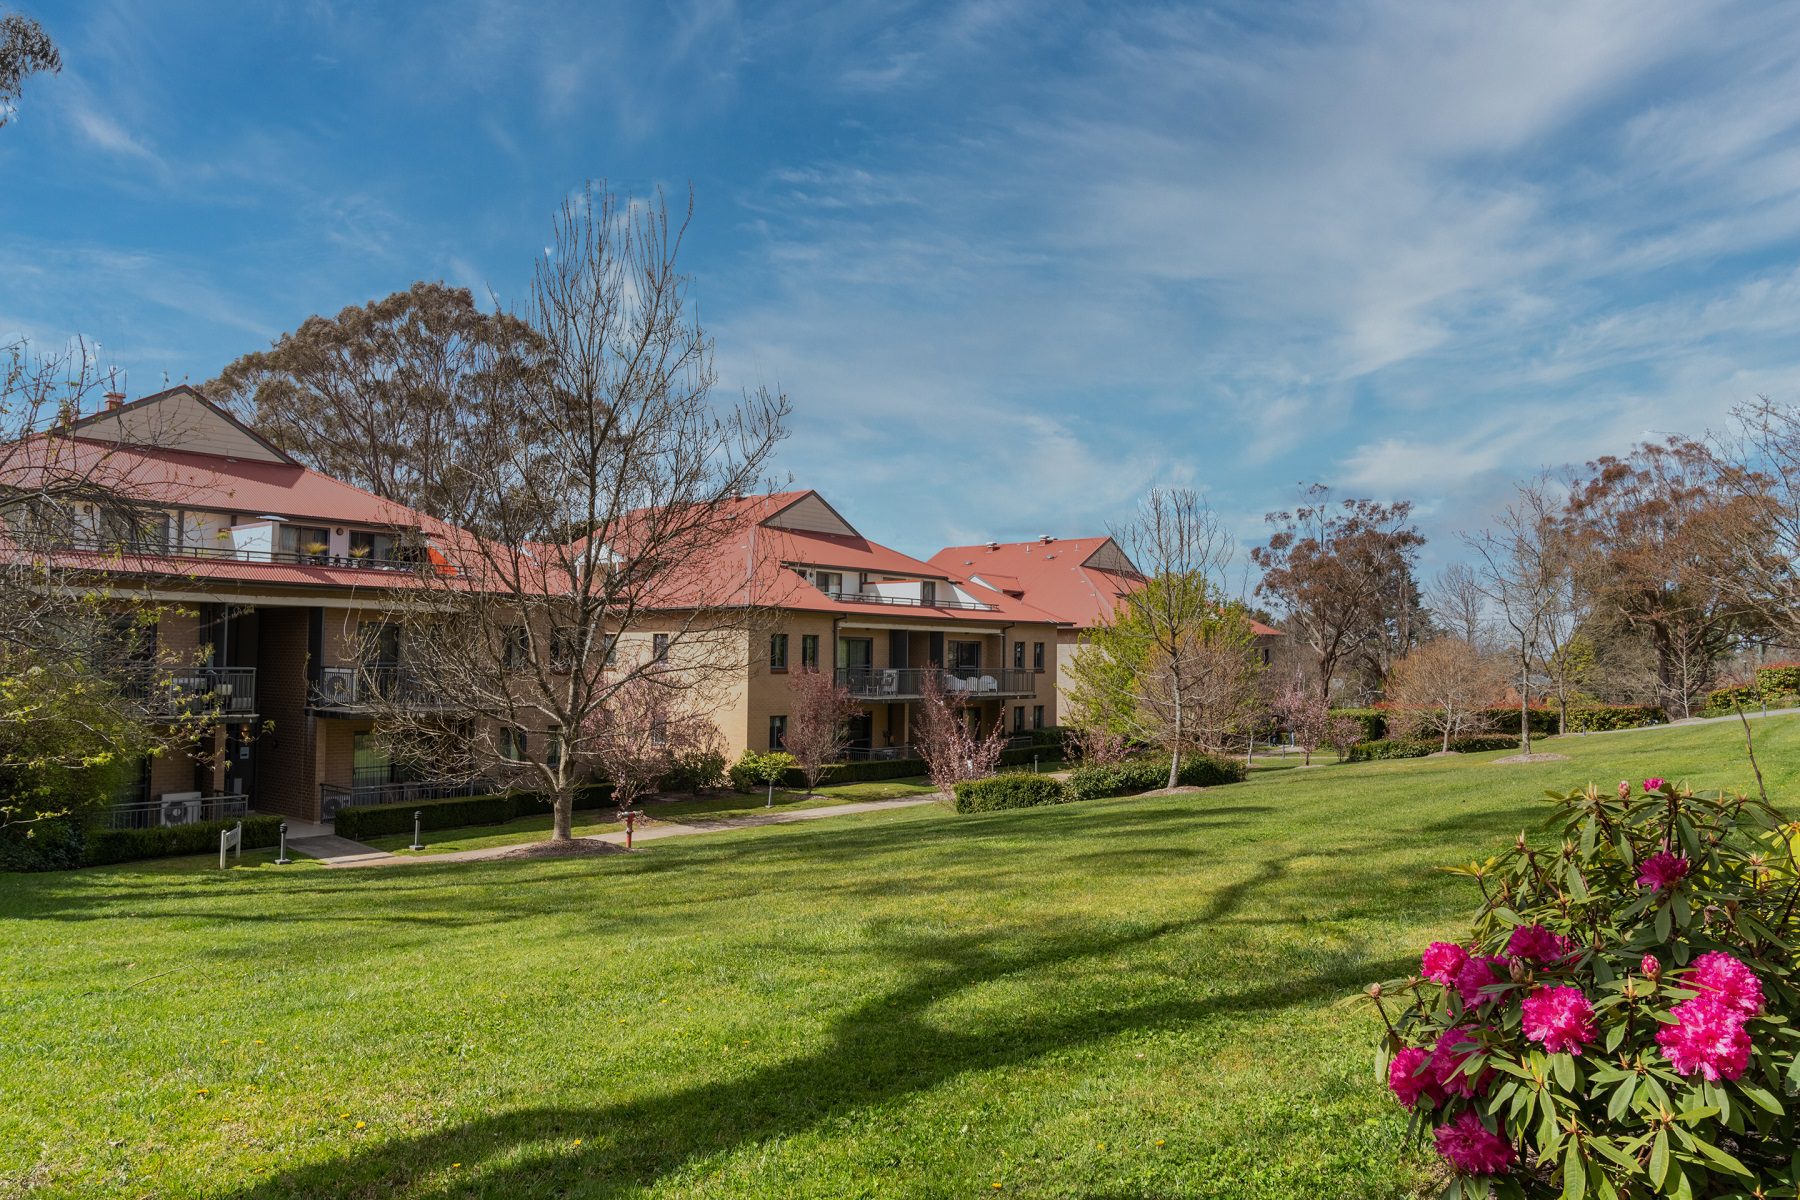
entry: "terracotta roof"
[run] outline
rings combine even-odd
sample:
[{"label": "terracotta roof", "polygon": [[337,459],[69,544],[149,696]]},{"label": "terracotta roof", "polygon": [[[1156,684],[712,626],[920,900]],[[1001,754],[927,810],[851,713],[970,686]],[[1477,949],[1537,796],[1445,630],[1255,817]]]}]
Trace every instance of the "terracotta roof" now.
[{"label": "terracotta roof", "polygon": [[[929,561],[940,569],[961,572],[1004,588],[1017,583],[1026,602],[1077,628],[1090,628],[1111,615],[1122,599],[1142,583],[1138,575],[1089,564],[1096,560],[1125,558],[1110,537],[1096,536],[948,547],[934,554]],[[1253,633],[1263,636],[1278,636],[1280,631],[1252,620]]]}]

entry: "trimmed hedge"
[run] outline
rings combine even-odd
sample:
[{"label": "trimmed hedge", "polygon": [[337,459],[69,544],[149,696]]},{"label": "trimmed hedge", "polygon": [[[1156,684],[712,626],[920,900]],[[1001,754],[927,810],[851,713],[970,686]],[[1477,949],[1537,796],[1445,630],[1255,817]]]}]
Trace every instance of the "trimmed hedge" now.
[{"label": "trimmed hedge", "polygon": [[1762,696],[1771,696],[1800,693],[1800,663],[1776,663],[1757,669],[1755,680],[1757,689]]},{"label": "trimmed hedge", "polygon": [[1665,715],[1660,707],[1653,705],[1618,705],[1607,704],[1574,706],[1569,709],[1568,732],[1600,732],[1635,728],[1663,723]]},{"label": "trimmed hedge", "polygon": [[1357,721],[1363,728],[1363,741],[1371,741],[1385,738],[1387,730],[1387,715],[1384,711],[1372,708],[1334,708],[1329,710],[1328,716],[1332,719],[1345,718]]},{"label": "trimmed hedge", "polygon": [[[340,808],[335,816],[334,831],[337,835],[354,840],[413,831],[413,812],[419,812],[421,828],[428,830],[455,828],[471,825],[503,824],[524,816],[546,815],[554,809],[550,798],[536,793],[523,792],[398,804]],[[576,791],[573,807],[579,812],[605,808],[611,801],[611,786],[597,783]]]},{"label": "trimmed hedge", "polygon": [[[1083,767],[1072,772],[1067,780],[1070,799],[1083,800],[1141,793],[1162,788],[1168,784],[1168,759],[1138,759],[1110,765]],[[1192,755],[1183,759],[1177,778],[1177,786],[1211,786],[1242,781],[1248,773],[1245,765],[1234,760],[1205,755]]]},{"label": "trimmed hedge", "polygon": [[[50,871],[174,856],[217,853],[220,834],[239,824],[238,818],[175,826],[162,826],[143,829],[110,829],[86,827],[76,820],[51,820],[8,832],[0,841],[0,871]],[[281,817],[254,815],[242,818],[244,850],[273,846],[277,843]]]},{"label": "trimmed hedge", "polygon": [[968,813],[1022,808],[1067,802],[1071,798],[1061,782],[1048,776],[1022,773],[1009,773],[978,780],[961,782],[954,786],[954,808],[957,813]]},{"label": "trimmed hedge", "polygon": [[[1398,759],[1421,758],[1442,751],[1442,740],[1405,739],[1379,739],[1360,743],[1350,749],[1346,762],[1382,761]],[[1502,735],[1477,735],[1451,739],[1449,746],[1451,751],[1461,753],[1477,753],[1520,748],[1521,743],[1519,737]]]},{"label": "trimmed hedge", "polygon": [[[141,829],[91,829],[86,831],[83,865],[95,865],[183,855],[216,854],[221,834],[237,825],[240,819],[233,818],[178,826],[166,826]],[[246,850],[277,845],[282,820],[279,816],[251,815],[241,818],[243,833],[242,847]]]}]

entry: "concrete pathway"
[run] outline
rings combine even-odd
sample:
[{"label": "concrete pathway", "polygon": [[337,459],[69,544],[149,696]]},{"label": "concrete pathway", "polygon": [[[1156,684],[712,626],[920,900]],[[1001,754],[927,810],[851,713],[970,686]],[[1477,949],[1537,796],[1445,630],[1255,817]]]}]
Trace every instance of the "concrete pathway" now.
[{"label": "concrete pathway", "polygon": [[[798,822],[936,803],[935,795],[886,800],[855,802],[803,810],[777,811],[745,817],[712,819],[696,818],[680,821],[654,821],[639,826],[634,834],[634,842],[640,842]],[[336,836],[289,840],[289,849],[320,859],[323,866],[334,868],[385,867],[480,861],[505,857],[537,843],[527,842],[438,854],[394,854]],[[623,831],[591,835],[576,840],[623,846],[627,837]]]}]

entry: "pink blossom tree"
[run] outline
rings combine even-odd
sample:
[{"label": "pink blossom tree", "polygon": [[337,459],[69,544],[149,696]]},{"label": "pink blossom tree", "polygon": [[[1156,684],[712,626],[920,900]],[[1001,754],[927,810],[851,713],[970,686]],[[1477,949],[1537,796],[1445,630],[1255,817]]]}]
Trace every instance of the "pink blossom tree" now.
[{"label": "pink blossom tree", "polygon": [[997,721],[985,737],[973,731],[967,719],[969,710],[950,701],[935,673],[926,672],[919,721],[915,742],[927,766],[929,777],[935,789],[948,796],[958,782],[990,776],[996,772],[1007,737],[1004,722]]},{"label": "pink blossom tree", "polygon": [[1327,739],[1327,728],[1330,721],[1328,709],[1317,687],[1296,672],[1278,686],[1270,702],[1271,709],[1283,729],[1292,736],[1294,745],[1302,750],[1305,764],[1310,765],[1311,756]]},{"label": "pink blossom tree", "polygon": [[679,760],[693,755],[717,750],[720,739],[715,725],[683,703],[686,694],[660,686],[652,677],[636,676],[621,683],[592,715],[583,730],[586,752],[612,786],[612,798],[621,811],[631,808],[640,798],[653,793]]},{"label": "pink blossom tree", "polygon": [[849,738],[849,723],[862,706],[846,688],[838,684],[833,675],[815,668],[803,668],[789,677],[789,715],[783,746],[795,760],[806,779],[809,795],[830,768],[842,760]]}]

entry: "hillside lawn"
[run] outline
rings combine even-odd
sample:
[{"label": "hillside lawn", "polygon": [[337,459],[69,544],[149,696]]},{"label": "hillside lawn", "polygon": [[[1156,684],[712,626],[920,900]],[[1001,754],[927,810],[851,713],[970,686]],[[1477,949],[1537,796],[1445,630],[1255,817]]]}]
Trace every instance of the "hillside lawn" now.
[{"label": "hillside lawn", "polygon": [[[1549,741],[1573,762],[1496,766],[1491,755],[1259,772],[1248,782],[1201,793],[959,817],[936,805],[657,842],[629,855],[342,871],[269,865],[265,854],[226,874],[193,859],[0,880],[0,1194],[188,1197],[736,1196],[1407,1197],[1430,1184],[1433,1155],[1399,1149],[1404,1120],[1373,1077],[1374,1018],[1339,997],[1412,968],[1424,941],[1459,935],[1475,898],[1466,884],[1431,868],[1495,851],[1542,814],[1541,789],[1662,774],[1700,786],[1748,786],[1741,728],[1712,725]],[[1757,722],[1758,752],[1778,805],[1800,771],[1800,717]]]}]

